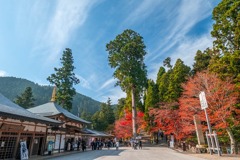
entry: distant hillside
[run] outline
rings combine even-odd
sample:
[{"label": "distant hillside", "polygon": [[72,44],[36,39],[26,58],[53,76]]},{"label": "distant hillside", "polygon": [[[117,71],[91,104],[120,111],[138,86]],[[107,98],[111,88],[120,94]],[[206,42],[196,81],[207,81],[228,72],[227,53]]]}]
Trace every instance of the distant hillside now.
[{"label": "distant hillside", "polygon": [[[13,101],[14,101],[16,97],[25,91],[26,87],[31,87],[33,92],[33,95],[36,100],[37,101],[34,101],[35,106],[40,105],[46,103],[50,101],[53,89],[53,87],[49,86],[42,86],[40,85],[25,79],[18,78],[12,77],[0,77],[0,93],[1,93],[8,98]],[[77,93],[74,98],[73,101],[73,107],[71,112],[77,115],[79,111],[83,110],[88,112],[92,114],[99,110],[101,102],[99,102],[90,98],[79,93]]]}]

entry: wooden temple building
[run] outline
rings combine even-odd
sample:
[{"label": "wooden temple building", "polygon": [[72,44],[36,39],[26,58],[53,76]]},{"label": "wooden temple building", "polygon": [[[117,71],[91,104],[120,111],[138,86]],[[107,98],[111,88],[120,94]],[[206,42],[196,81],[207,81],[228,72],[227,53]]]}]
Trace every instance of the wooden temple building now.
[{"label": "wooden temple building", "polygon": [[[87,133],[84,130],[88,124],[92,123],[80,118],[69,112],[55,102],[55,89],[54,89],[51,101],[48,103],[41,105],[28,109],[30,112],[59,121],[62,124],[57,127],[53,127],[48,129],[47,131],[48,135],[47,134],[46,146],[50,143],[53,143],[53,152],[60,152],[72,150],[76,150],[78,147],[79,141],[82,141],[85,137],[82,136],[83,133]],[[45,148],[46,153],[49,149]]]},{"label": "wooden temple building", "polygon": [[51,101],[48,103],[31,108],[27,110],[19,106],[11,101],[5,97],[0,93],[0,159],[20,159],[21,154],[20,143],[22,142],[26,143],[28,151],[28,157],[33,157],[39,155],[43,155],[51,153],[56,153],[75,150],[80,148],[80,143],[84,142],[88,147],[93,139],[101,139],[112,138],[112,135],[105,134],[105,133],[89,129],[87,129],[87,125],[91,123],[91,122],[82,119],[69,112],[56,103],[55,102],[55,89],[54,89]]},{"label": "wooden temple building", "polygon": [[0,159],[20,159],[20,142],[26,142],[27,147],[28,151],[28,156],[41,155],[43,154],[45,149],[46,139],[48,132],[48,128],[54,128],[63,123],[56,120],[41,116],[33,113],[19,106],[8,99],[1,94],[0,95]]}]

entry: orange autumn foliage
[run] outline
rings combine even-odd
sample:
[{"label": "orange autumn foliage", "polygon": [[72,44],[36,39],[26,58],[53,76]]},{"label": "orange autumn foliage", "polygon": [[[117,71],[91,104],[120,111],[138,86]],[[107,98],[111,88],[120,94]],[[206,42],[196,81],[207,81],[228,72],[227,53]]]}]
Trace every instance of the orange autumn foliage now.
[{"label": "orange autumn foliage", "polygon": [[158,108],[154,108],[149,110],[149,112],[150,116],[154,116],[155,127],[152,128],[150,132],[155,132],[159,130],[159,129],[165,132],[163,133],[167,135],[171,134],[174,134],[177,139],[181,139],[183,136],[182,132],[181,121],[179,118],[179,114],[177,109],[173,110],[170,106],[176,106],[177,103],[167,103],[165,104],[161,104],[160,109]]},{"label": "orange autumn foliage", "polygon": [[205,114],[200,105],[199,94],[201,90],[205,92],[208,105],[207,111],[210,119],[211,126],[215,129],[224,129],[231,124],[238,124],[240,117],[240,110],[235,107],[235,104],[239,103],[239,92],[237,92],[236,87],[231,81],[230,78],[224,81],[218,78],[216,74],[212,74],[205,71],[206,72],[197,73],[194,77],[190,77],[186,83],[182,85],[183,89],[181,96],[178,100],[179,109],[170,109],[172,104],[163,104],[157,109],[151,109],[149,112],[151,116],[154,116],[155,127],[151,130],[152,132],[157,131],[160,129],[166,132],[164,134],[175,134],[176,139],[180,139],[188,137],[191,135],[195,134],[195,128],[193,118],[195,114],[199,115],[202,122],[203,132],[207,129],[206,119]]},{"label": "orange autumn foliage", "polygon": [[[125,116],[115,122],[114,131],[116,137],[119,138],[127,138],[132,137],[132,113],[130,111],[126,110],[125,112]],[[138,127],[138,132],[144,128],[145,128],[146,124],[143,117],[144,117],[144,113],[139,111],[138,110],[137,115],[136,123]]]},{"label": "orange autumn foliage", "polygon": [[[206,118],[204,112],[201,108],[199,98],[199,94],[201,90],[205,92],[208,105],[207,111],[209,116],[210,122],[213,129],[224,129],[230,125],[230,123],[235,124],[239,123],[239,117],[233,116],[236,112],[239,116],[240,110],[234,106],[239,102],[239,94],[236,90],[236,86],[232,83],[230,79],[222,80],[218,78],[216,74],[212,74],[206,71],[206,72],[197,73],[194,77],[189,78],[186,84],[182,85],[184,90],[179,100],[179,115],[181,119],[182,132],[186,135],[191,134],[195,132],[195,128],[193,120],[193,116],[196,114],[200,116],[201,121],[206,123]],[[203,126],[204,130],[208,128],[205,126],[207,125]]]}]

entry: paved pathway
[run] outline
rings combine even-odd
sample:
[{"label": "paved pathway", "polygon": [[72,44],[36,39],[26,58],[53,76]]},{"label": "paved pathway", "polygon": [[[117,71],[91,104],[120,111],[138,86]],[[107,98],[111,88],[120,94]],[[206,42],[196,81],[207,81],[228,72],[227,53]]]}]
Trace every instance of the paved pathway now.
[{"label": "paved pathway", "polygon": [[116,149],[112,148],[109,150],[105,149],[101,150],[83,152],[79,153],[75,153],[70,155],[66,155],[66,156],[63,155],[59,157],[50,158],[50,160],[205,160],[202,158],[194,157],[190,155],[180,153],[171,149],[164,147],[145,147],[141,150],[134,150],[129,147],[122,147],[118,150],[114,150]]}]

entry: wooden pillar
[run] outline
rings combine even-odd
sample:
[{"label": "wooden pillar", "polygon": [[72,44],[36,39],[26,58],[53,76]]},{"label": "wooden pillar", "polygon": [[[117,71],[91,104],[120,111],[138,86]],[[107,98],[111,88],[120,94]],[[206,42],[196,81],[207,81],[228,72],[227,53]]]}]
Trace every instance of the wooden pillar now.
[{"label": "wooden pillar", "polygon": [[19,143],[20,145],[20,140],[21,132],[18,132],[17,140],[16,141],[15,148],[13,154],[14,156],[12,157],[16,158],[17,155],[16,155],[18,147]]},{"label": "wooden pillar", "polygon": [[[44,155],[45,147],[44,149],[45,145],[46,142],[45,142],[47,134],[46,136],[46,131],[43,138],[42,136],[43,140],[42,138],[42,143],[41,148],[40,155]],[[47,124],[45,129],[47,130]]]},{"label": "wooden pillar", "polygon": [[[16,154],[17,152],[18,146],[20,143],[21,130],[20,132],[19,130],[18,134],[15,146],[13,154],[13,157],[16,158]],[[22,119],[20,122],[22,123],[20,125],[24,124],[23,123]],[[20,152],[20,154],[21,154],[21,153]]]},{"label": "wooden pillar", "polygon": [[34,130],[33,134],[32,141],[29,147],[29,157],[31,157],[34,143],[36,130],[36,124],[38,123],[35,123]]},{"label": "wooden pillar", "polygon": [[44,155],[46,147],[46,143],[48,134],[48,126],[46,124],[46,128],[45,137],[43,141],[43,146],[42,155]]}]

